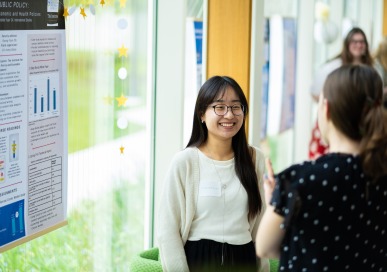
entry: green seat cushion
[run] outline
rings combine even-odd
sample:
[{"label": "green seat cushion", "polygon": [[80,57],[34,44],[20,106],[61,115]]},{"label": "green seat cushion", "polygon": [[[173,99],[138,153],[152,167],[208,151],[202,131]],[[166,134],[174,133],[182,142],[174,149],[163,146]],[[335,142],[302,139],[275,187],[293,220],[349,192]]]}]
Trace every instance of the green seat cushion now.
[{"label": "green seat cushion", "polygon": [[159,252],[158,248],[152,248],[143,251],[133,257],[130,263],[130,271],[133,272],[162,272],[162,268],[161,263],[159,260]]},{"label": "green seat cushion", "polygon": [[269,260],[270,264],[270,272],[277,272],[279,269],[279,260],[275,259],[271,259]]}]

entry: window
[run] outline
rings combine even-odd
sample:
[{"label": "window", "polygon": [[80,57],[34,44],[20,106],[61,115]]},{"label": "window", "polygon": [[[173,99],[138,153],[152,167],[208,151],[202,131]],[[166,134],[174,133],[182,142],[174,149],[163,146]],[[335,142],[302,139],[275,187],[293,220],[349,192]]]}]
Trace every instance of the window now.
[{"label": "window", "polygon": [[[66,20],[66,32],[68,108],[68,138],[69,160],[68,201],[68,225],[64,227],[0,254],[0,271],[127,271],[131,256],[144,249],[145,165],[147,144],[146,140],[147,92],[147,35],[148,1],[105,1],[95,1],[100,4],[75,4],[68,6],[69,15]],[[81,15],[81,7],[85,13]]]}]

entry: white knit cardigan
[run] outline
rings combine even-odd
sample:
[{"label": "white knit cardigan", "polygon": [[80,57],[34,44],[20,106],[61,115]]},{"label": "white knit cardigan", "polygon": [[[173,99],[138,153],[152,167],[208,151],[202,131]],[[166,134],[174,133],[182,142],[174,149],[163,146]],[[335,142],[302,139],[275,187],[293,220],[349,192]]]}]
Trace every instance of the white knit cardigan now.
[{"label": "white knit cardigan", "polygon": [[[162,194],[158,211],[158,226],[156,229],[161,261],[164,272],[188,272],[189,270],[184,249],[195,213],[196,203],[198,198],[199,180],[199,162],[198,151],[196,147],[187,148],[177,153],[173,158],[171,162],[164,181]],[[262,177],[264,170],[264,155],[259,149],[255,148],[256,152],[255,167],[257,173],[259,189],[261,194],[261,198],[264,206],[264,199]],[[250,221],[250,231],[254,242],[258,225],[264,211],[264,207],[259,216]],[[261,271],[268,271],[268,261],[261,260]]]}]

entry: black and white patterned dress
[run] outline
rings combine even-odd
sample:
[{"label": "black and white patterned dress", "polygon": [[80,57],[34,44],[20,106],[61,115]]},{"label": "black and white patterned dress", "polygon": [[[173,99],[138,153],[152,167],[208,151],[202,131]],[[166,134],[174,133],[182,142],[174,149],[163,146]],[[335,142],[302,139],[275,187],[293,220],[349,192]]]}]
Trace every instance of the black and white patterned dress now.
[{"label": "black and white patterned dress", "polygon": [[363,173],[359,157],[346,154],[332,153],[323,156],[316,160],[292,166],[276,176],[276,185],[271,202],[278,214],[285,217],[285,223],[281,226],[287,230],[281,247],[280,266],[279,271],[379,271],[387,272],[387,177],[382,178],[375,185]]}]

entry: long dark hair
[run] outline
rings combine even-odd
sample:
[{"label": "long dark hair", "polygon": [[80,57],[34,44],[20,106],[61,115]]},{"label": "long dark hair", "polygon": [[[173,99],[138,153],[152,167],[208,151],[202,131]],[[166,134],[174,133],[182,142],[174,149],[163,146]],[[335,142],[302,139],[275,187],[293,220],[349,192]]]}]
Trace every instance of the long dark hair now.
[{"label": "long dark hair", "polygon": [[373,64],[373,60],[370,53],[369,48],[368,42],[365,34],[363,30],[357,27],[353,27],[347,34],[343,42],[342,52],[336,57],[341,58],[343,66],[344,65],[345,65],[353,63],[354,59],[354,58],[349,49],[350,44],[353,36],[356,34],[361,34],[363,37],[366,47],[366,49],[364,53],[361,57],[361,63],[364,64],[371,65]]},{"label": "long dark hair", "polygon": [[368,176],[374,178],[374,181],[387,174],[387,114],[386,110],[383,106],[383,84],[379,75],[376,70],[369,66],[363,65],[347,65],[339,68],[334,71],[328,76],[323,89],[323,93],[328,102],[329,111],[330,117],[335,127],[351,139],[360,142],[360,156],[362,160],[363,171]]},{"label": "long dark hair", "polygon": [[[196,102],[193,119],[193,126],[191,136],[189,141],[186,147],[198,147],[207,140],[208,136],[207,126],[201,122],[201,118],[207,109],[209,105],[215,101],[219,94],[224,95],[227,88],[232,88],[236,93],[244,107],[244,117],[246,117],[248,110],[248,105],[247,100],[241,88],[237,82],[230,77],[224,76],[215,76],[208,79],[202,86],[199,91]],[[235,170],[238,177],[247,192],[249,210],[248,217],[252,218],[260,212],[262,208],[262,202],[259,191],[257,175],[247,140],[245,130],[245,122],[243,122],[242,126],[235,136],[232,139],[232,146],[235,158]]]}]

